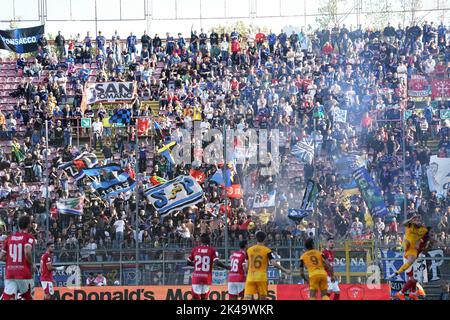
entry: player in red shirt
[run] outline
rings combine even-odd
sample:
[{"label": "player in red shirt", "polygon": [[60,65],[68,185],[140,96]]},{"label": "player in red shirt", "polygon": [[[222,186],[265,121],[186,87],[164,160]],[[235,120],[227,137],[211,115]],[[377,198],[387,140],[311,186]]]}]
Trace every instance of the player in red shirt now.
[{"label": "player in red shirt", "polygon": [[54,300],[54,281],[52,273],[53,270],[64,270],[64,266],[56,267],[53,266],[53,262],[54,242],[47,242],[47,249],[45,253],[41,256],[40,263],[41,268],[40,273],[40,279],[42,287],[44,290],[44,300]]},{"label": "player in red shirt", "polygon": [[232,254],[230,258],[231,262],[231,269],[228,275],[228,286],[229,300],[237,300],[239,297],[242,298],[244,297],[244,293],[246,277],[247,257],[247,252],[246,254],[247,246],[247,242],[248,241],[244,240],[239,243],[240,250],[236,251]]},{"label": "player in red shirt", "polygon": [[34,281],[33,276],[35,269],[32,254],[33,247],[36,241],[34,237],[28,233],[31,221],[30,216],[22,215],[18,220],[19,231],[12,235],[8,236],[4,243],[0,256],[0,260],[6,261],[4,291],[2,295],[2,300],[14,300],[19,293],[23,300],[33,300],[34,288]]},{"label": "player in red shirt", "polygon": [[[332,278],[329,270],[327,270],[328,278],[328,296],[330,297],[332,292],[333,294],[334,292],[334,296],[333,300],[339,300],[340,298],[340,290],[338,281],[333,276]],[[327,248],[322,250],[322,253],[330,264],[332,267],[334,263],[334,256],[333,252],[334,246],[334,242],[333,238],[328,238],[327,241]]]},{"label": "player in red shirt", "polygon": [[201,234],[201,245],[192,249],[191,253],[187,260],[187,264],[190,266],[194,266],[194,271],[192,275],[192,288],[193,300],[206,300],[209,294],[210,289],[209,287],[212,282],[212,271],[214,265],[229,270],[231,268],[219,261],[218,254],[215,248],[210,246],[210,239],[208,234]]}]

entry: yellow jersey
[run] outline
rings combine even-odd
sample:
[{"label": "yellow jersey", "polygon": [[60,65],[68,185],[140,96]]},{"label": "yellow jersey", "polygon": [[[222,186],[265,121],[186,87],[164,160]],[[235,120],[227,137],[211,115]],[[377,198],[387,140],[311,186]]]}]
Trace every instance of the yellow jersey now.
[{"label": "yellow jersey", "polygon": [[408,224],[405,229],[405,233],[404,240],[408,240],[410,247],[414,247],[417,242],[418,241],[423,238],[423,236],[427,233],[428,229],[424,226],[419,227],[413,224]]},{"label": "yellow jersey", "polygon": [[268,263],[271,258],[272,260],[272,251],[267,247],[263,245],[257,245],[254,245],[247,250],[248,260],[248,266],[247,281],[267,281],[267,273]]},{"label": "yellow jersey", "polygon": [[314,250],[309,250],[304,253],[299,259],[303,262],[306,267],[308,271],[309,277],[311,277],[317,275],[323,275],[327,276],[324,263],[323,260],[322,254],[320,251],[313,249]]}]

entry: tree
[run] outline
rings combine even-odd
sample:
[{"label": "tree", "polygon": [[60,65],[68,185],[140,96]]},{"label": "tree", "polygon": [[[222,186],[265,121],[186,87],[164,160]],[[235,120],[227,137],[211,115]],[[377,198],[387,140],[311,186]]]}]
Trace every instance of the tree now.
[{"label": "tree", "polygon": [[415,25],[417,23],[419,19],[418,12],[416,12],[422,8],[422,0],[400,0],[401,6],[404,10],[405,11],[400,14],[403,22],[403,25],[409,24],[411,26]]},{"label": "tree", "polygon": [[391,18],[391,4],[386,1],[374,0],[369,0],[365,5],[365,11],[370,13],[365,14],[366,23],[371,27],[376,30],[380,30],[382,31],[384,27],[386,27],[388,22],[390,22]]},{"label": "tree", "polygon": [[316,23],[322,28],[327,28],[331,25],[335,26],[334,25],[339,23],[339,8],[345,4],[348,0],[322,0],[323,6],[318,9],[320,16],[316,17]]}]

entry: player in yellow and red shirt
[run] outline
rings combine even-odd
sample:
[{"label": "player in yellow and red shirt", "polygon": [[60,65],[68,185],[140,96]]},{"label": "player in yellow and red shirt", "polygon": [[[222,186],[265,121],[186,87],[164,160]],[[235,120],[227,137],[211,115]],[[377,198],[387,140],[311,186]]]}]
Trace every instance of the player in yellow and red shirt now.
[{"label": "player in yellow and red shirt", "polygon": [[413,277],[413,265],[417,258],[419,254],[420,246],[422,240],[427,233],[429,229],[421,222],[421,216],[416,215],[402,223],[405,227],[405,234],[403,242],[404,258],[404,264],[390,277],[387,279],[391,279],[399,275],[405,271],[409,277]]},{"label": "player in yellow and red shirt", "polygon": [[327,294],[328,287],[327,274],[327,269],[330,274],[331,281],[334,281],[334,274],[332,268],[323,254],[318,250],[314,250],[314,240],[310,238],[306,240],[305,245],[306,250],[300,258],[300,273],[302,278],[306,280],[304,272],[304,267],[306,267],[308,271],[309,278],[310,296],[310,300],[316,300],[317,291],[321,290],[319,291],[323,300],[330,300]]}]

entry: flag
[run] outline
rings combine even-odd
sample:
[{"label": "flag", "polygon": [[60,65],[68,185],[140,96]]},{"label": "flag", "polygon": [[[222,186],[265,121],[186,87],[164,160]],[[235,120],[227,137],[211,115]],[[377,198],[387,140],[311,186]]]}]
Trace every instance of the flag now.
[{"label": "flag", "polygon": [[165,215],[171,212],[192,206],[202,201],[204,193],[201,187],[193,177],[189,176],[180,176],[175,179],[160,185],[151,187],[144,192],[144,194],[161,216]]},{"label": "flag", "polygon": [[84,152],[78,156],[71,161],[65,163],[60,165],[57,169],[65,170],[69,175],[78,180],[80,175],[84,176],[83,169],[93,168],[98,162],[97,156],[94,153]]},{"label": "flag", "polygon": [[87,99],[88,91],[88,84],[86,83],[83,88],[82,99],[80,106],[82,114],[83,112],[83,115],[86,110],[87,108],[88,97]]},{"label": "flag", "polygon": [[96,182],[98,181],[92,182],[92,187],[101,197],[105,199],[110,197],[115,196],[121,193],[128,193],[133,190],[136,185],[136,181],[132,179],[128,173],[123,171],[118,171],[114,178],[104,181]]},{"label": "flag", "polygon": [[228,198],[235,199],[239,199],[243,198],[243,192],[242,188],[240,184],[234,184],[226,188],[226,190]]},{"label": "flag", "polygon": [[59,214],[66,214],[81,215],[83,212],[84,200],[84,196],[79,198],[59,199],[56,204],[57,205],[57,209]]},{"label": "flag", "polygon": [[275,205],[276,191],[273,191],[269,193],[257,193],[255,196],[253,203],[253,208],[257,208],[274,207]]},{"label": "flag", "polygon": [[171,148],[172,148],[176,145],[176,141],[172,141],[170,142],[165,144],[164,143],[162,147],[158,149],[158,154],[165,157],[171,164],[175,164],[174,158],[173,157],[171,153]]},{"label": "flag", "polygon": [[226,173],[225,184],[226,187],[231,187],[234,180],[234,172],[230,169],[226,169]]},{"label": "flag", "polygon": [[209,181],[211,181],[219,185],[224,185],[225,183],[224,184],[223,174],[222,170],[218,169],[209,179]]},{"label": "flag", "polygon": [[303,198],[301,207],[297,209],[288,209],[288,218],[294,221],[299,222],[313,212],[315,199],[316,199],[318,194],[322,189],[319,184],[312,180],[308,180],[305,190]]},{"label": "flag", "polygon": [[140,136],[147,135],[147,132],[149,128],[149,119],[147,118],[138,118],[138,135]]},{"label": "flag", "polygon": [[109,120],[111,124],[116,124],[125,125],[130,123],[131,121],[131,110],[129,109],[116,109],[113,115]]},{"label": "flag", "polygon": [[122,167],[118,164],[110,163],[110,164],[102,166],[97,166],[87,169],[82,169],[81,173],[75,177],[75,180],[79,180],[85,176],[94,177],[101,176],[103,171],[103,173],[106,173],[123,170],[122,169]]},{"label": "flag", "polygon": [[168,181],[158,176],[155,175],[150,178],[150,183],[152,183],[152,185],[156,186],[167,182]]},{"label": "flag", "polygon": [[309,137],[301,140],[292,148],[291,154],[295,156],[300,162],[305,163],[311,164],[313,160],[314,154],[314,146],[313,139]]},{"label": "flag", "polygon": [[305,189],[304,196],[302,202],[301,209],[305,210],[307,209],[314,208],[314,202],[317,197],[318,193],[322,190],[321,186],[319,184],[312,180],[308,180],[308,182]]},{"label": "flag", "polygon": [[162,128],[159,124],[158,122],[154,121],[154,129],[156,133],[160,139],[160,140],[164,141],[165,137],[163,133],[163,129]]},{"label": "flag", "polygon": [[205,181],[205,173],[199,170],[191,169],[189,174],[194,178],[195,178],[198,183],[201,184]]},{"label": "flag", "polygon": [[11,150],[17,160],[18,163],[22,162],[25,158],[25,156],[22,151],[21,152],[20,145],[18,143],[14,143],[13,141],[12,145],[12,149]]}]

